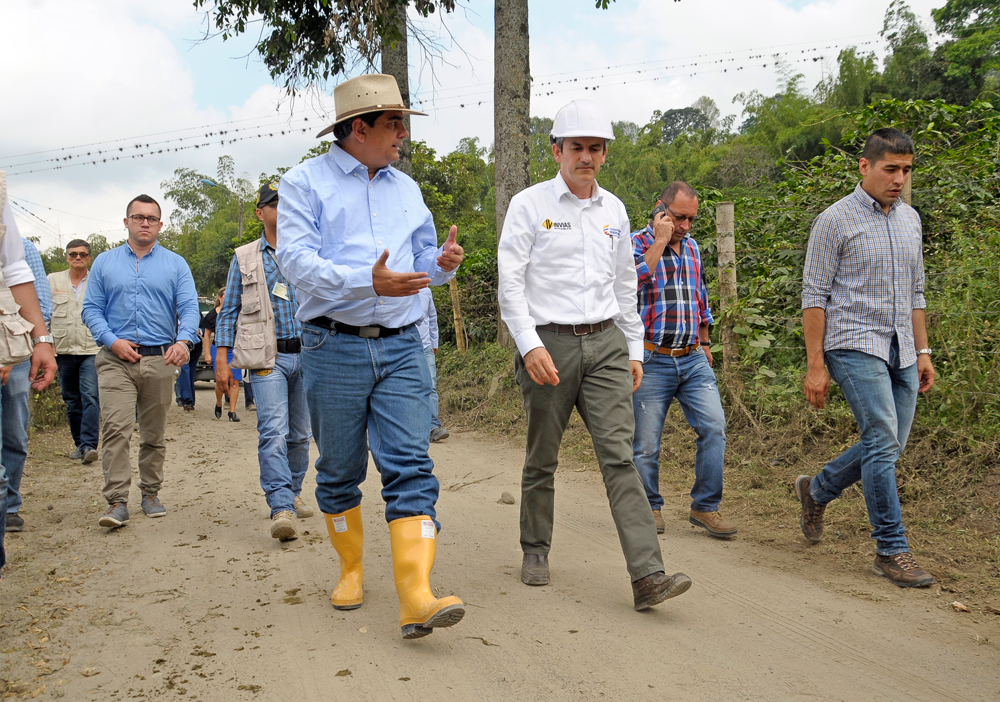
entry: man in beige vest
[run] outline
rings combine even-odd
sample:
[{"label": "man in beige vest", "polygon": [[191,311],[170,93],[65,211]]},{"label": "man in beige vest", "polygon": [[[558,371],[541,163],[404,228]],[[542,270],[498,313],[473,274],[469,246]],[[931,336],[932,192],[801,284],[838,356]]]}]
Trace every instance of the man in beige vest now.
[{"label": "man in beige vest", "polygon": [[230,267],[223,304],[216,322],[216,382],[220,389],[228,388],[232,375],[227,359],[229,348],[233,348],[233,366],[244,369],[257,403],[258,455],[261,482],[270,510],[270,537],[283,541],[298,538],[298,518],[312,517],[313,511],[300,495],[309,460],[310,422],[300,359],[300,323],[295,317],[298,307],[295,290],[279,269],[275,256],[277,234],[278,182],[264,184],[259,190],[256,213],[263,225],[264,235],[261,239],[237,248]]},{"label": "man in beige vest", "polygon": [[88,269],[91,258],[90,244],[82,239],[74,239],[66,247],[67,270],[52,273],[47,276],[53,300],[53,313],[51,328],[57,354],[58,376],[62,397],[65,403],[71,432],[76,449],[71,458],[79,459],[87,465],[99,458],[97,449],[100,425],[99,396],[95,357],[99,349],[86,325],[82,321],[81,311],[88,278]]}]

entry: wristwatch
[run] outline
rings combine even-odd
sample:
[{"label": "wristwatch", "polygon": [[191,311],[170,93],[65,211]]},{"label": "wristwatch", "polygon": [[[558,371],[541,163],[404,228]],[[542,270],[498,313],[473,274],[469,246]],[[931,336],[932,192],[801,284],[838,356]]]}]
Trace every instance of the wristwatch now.
[{"label": "wristwatch", "polygon": [[931,356],[933,351],[929,348],[922,348],[924,349],[919,349],[915,351],[918,356],[922,354],[927,354],[925,355]]},{"label": "wristwatch", "polygon": [[54,338],[50,335],[43,335],[45,336],[32,337],[33,344],[47,343],[54,346]]},{"label": "wristwatch", "polygon": [[190,354],[193,350],[195,346],[195,344],[189,340],[183,340],[179,343],[183,343],[186,347],[189,353]]}]

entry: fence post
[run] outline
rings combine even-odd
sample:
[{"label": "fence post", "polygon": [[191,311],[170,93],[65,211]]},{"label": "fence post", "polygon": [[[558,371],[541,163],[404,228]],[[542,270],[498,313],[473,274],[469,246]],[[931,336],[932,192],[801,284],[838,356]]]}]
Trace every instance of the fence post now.
[{"label": "fence post", "polygon": [[459,355],[464,355],[467,350],[467,346],[464,328],[464,324],[460,306],[460,301],[458,288],[456,279],[452,278],[449,283],[449,287],[453,310],[453,316],[456,339],[457,348]]},{"label": "fence post", "polygon": [[717,241],[719,284],[721,313],[724,319],[721,326],[721,332],[723,347],[723,369],[729,372],[732,362],[736,360],[738,353],[738,345],[732,321],[725,319],[725,313],[737,302],[734,202],[721,202],[716,205]]},{"label": "fence post", "polygon": [[909,177],[904,185],[900,196],[904,203],[912,206],[912,172],[910,177]]}]

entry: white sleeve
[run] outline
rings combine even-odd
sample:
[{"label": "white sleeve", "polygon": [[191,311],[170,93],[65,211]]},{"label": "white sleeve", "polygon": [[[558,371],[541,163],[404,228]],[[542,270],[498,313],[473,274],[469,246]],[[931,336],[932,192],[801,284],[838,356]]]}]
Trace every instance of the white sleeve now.
[{"label": "white sleeve", "polygon": [[536,330],[536,323],[530,313],[525,291],[525,275],[535,238],[530,199],[522,192],[512,198],[505,217],[497,253],[499,280],[498,298],[502,321],[506,323],[522,357],[535,348],[544,346]]},{"label": "white sleeve", "polygon": [[12,213],[9,202],[5,202],[1,219],[7,228],[0,250],[0,263],[5,281],[8,287],[34,281],[34,276],[25,259],[23,243],[15,220]]},{"label": "white sleeve", "polygon": [[630,227],[627,215],[623,210],[620,225],[622,233],[618,249],[618,259],[616,263],[616,276],[614,286],[614,293],[617,300],[620,312],[616,321],[618,326],[623,332],[627,341],[630,361],[643,361],[644,325],[637,311],[637,274],[632,244],[629,234]]}]

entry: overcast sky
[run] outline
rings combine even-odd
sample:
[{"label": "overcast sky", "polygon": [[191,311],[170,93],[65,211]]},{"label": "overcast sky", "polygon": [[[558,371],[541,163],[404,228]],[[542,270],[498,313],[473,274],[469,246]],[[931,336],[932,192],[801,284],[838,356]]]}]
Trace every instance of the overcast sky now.
[{"label": "overcast sky", "polygon": [[[232,155],[239,173],[252,178],[298,162],[333,111],[333,99],[316,92],[288,101],[253,52],[253,38],[199,40],[207,25],[190,0],[5,0],[0,6],[4,34],[0,48],[0,168],[8,172],[9,195],[39,218],[14,209],[22,234],[40,236],[44,247],[100,231],[113,241],[124,238],[124,205],[142,191],[160,200],[168,217],[170,206],[162,197],[161,182],[182,166],[213,174],[219,155]],[[810,89],[835,66],[838,50],[852,44],[884,54],[879,34],[888,0],[617,0],[608,11],[596,10],[592,0],[531,0],[532,115],[551,117],[562,104],[580,96],[595,99],[616,119],[646,124],[653,111],[685,107],[704,94],[715,100],[724,114],[740,113],[733,95],[754,90],[773,94],[777,86],[773,55],[779,51]],[[410,43],[411,96],[431,116],[412,119],[413,135],[444,155],[463,137],[478,137],[485,147],[492,143],[493,3],[459,0],[462,8],[450,16],[419,21],[428,34],[437,36],[442,55],[430,65],[414,43]],[[930,28],[930,10],[945,0],[910,0],[910,5]],[[113,159],[98,165],[72,166],[82,160]]]}]

